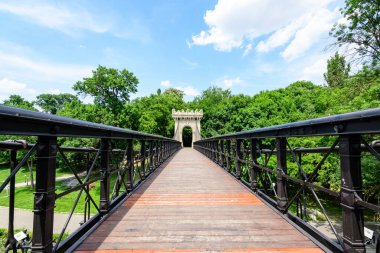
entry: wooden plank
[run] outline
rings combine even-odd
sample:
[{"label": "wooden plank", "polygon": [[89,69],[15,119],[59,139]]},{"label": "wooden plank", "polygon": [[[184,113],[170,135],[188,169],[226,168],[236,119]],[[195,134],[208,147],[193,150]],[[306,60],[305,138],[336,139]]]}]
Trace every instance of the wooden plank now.
[{"label": "wooden plank", "polygon": [[169,163],[159,169],[127,200],[109,217],[74,251],[79,253],[140,252],[206,252],[304,252],[309,253],[324,252],[281,217],[263,203],[254,195],[218,166],[198,152],[192,149],[181,149]]}]

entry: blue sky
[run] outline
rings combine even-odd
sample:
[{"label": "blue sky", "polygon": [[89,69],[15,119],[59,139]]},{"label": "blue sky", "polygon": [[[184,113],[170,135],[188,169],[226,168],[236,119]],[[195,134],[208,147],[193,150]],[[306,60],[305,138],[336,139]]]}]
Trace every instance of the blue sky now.
[{"label": "blue sky", "polygon": [[327,34],[335,22],[343,22],[338,8],[343,7],[343,0],[235,0],[186,0],[96,1],[92,0],[60,1],[5,1],[0,1],[0,100],[4,100],[11,94],[19,94],[32,101],[39,93],[75,92],[70,88],[75,82],[91,75],[91,71],[99,65],[132,71],[139,79],[138,93],[132,97],[149,95],[159,88],[175,87],[184,90],[188,101],[210,86],[218,86],[231,89],[234,94],[241,93],[251,95],[263,90],[269,90],[284,87],[297,80],[310,80],[318,84],[323,84],[323,76],[326,66],[326,61],[335,51],[326,48],[332,41]]}]

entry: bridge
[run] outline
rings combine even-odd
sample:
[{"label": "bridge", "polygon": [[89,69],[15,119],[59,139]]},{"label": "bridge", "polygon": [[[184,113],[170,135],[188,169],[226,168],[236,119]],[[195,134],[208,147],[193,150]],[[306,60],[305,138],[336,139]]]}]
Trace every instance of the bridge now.
[{"label": "bridge", "polygon": [[[8,235],[4,251],[16,252],[21,249],[34,252],[275,252],[378,252],[380,245],[376,227],[370,227],[369,214],[380,213],[380,207],[364,199],[361,160],[364,155],[380,160],[380,145],[375,141],[380,132],[380,108],[332,116],[214,137],[193,142],[193,148],[182,148],[180,142],[168,138],[119,128],[0,105],[0,133],[14,140],[0,142],[0,150],[8,151],[11,163],[9,175],[0,186],[0,192],[8,189],[9,196]],[[15,187],[17,173],[31,158],[36,162],[36,180],[34,193],[30,194],[33,201],[33,231],[31,239],[15,233],[14,222],[18,196]],[[337,162],[341,175],[341,186],[335,190],[315,182],[326,160],[331,158]],[[59,234],[53,236],[55,225],[55,210],[67,196],[74,196],[70,202],[70,210]],[[67,167],[71,172],[75,182],[74,186],[59,188],[56,179],[57,165]],[[329,228],[329,233],[320,230],[309,221],[310,211],[318,208]],[[323,136],[325,146],[300,147],[294,146],[299,138],[314,138]],[[66,147],[61,145],[63,137],[77,140],[92,139],[93,147]],[[73,215],[80,206],[83,211],[83,220],[75,231],[69,234],[65,233]],[[306,170],[303,160],[306,154],[316,154],[314,168]],[[333,203],[341,210],[338,219],[330,217],[327,203]],[[294,175],[288,172],[289,166],[296,166],[298,173]],[[316,205],[310,207],[311,198]]]}]

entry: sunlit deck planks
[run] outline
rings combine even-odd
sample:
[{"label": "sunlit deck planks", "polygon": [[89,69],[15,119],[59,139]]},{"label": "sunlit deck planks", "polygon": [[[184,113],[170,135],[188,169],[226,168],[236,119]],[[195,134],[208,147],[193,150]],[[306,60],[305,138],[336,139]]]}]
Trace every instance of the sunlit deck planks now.
[{"label": "sunlit deck planks", "polygon": [[143,252],[291,252],[324,252],[291,225],[263,203],[227,173],[211,161],[195,150],[186,148],[181,150],[165,165],[160,168],[116,211],[109,217],[76,249],[76,253]]}]

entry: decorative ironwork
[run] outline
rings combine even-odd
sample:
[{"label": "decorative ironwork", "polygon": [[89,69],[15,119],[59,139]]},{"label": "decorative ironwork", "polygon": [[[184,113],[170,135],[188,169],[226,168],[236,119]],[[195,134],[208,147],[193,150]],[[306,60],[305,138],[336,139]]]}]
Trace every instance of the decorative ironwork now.
[{"label": "decorative ironwork", "polygon": [[[329,250],[336,252],[365,252],[364,219],[364,208],[380,213],[380,207],[374,204],[363,200],[362,190],[361,154],[365,152],[371,154],[380,162],[380,146],[378,140],[370,143],[363,137],[375,139],[379,138],[380,128],[380,108],[350,113],[269,127],[214,137],[201,140],[194,143],[194,148],[198,150],[232,174],[264,200],[289,219],[302,228],[312,237],[316,239]],[[341,178],[340,191],[335,191],[314,183],[317,177],[327,159],[332,156],[336,157],[340,165]],[[313,199],[322,212],[336,239],[332,240],[308,224],[306,220],[308,210],[306,196]],[[325,194],[342,208],[342,217],[343,229],[342,234],[338,233],[326,210],[326,209],[317,192]],[[331,143],[331,147],[292,148],[290,141],[299,138],[324,136]],[[306,172],[302,163],[302,155],[316,153],[324,154],[311,172]],[[289,175],[287,169],[290,163],[295,164],[298,171],[298,177]],[[295,205],[295,214],[288,211]],[[235,163],[231,163],[231,159],[235,159]]]},{"label": "decorative ironwork", "polygon": [[[0,194],[9,184],[9,218],[8,239],[5,246],[5,252],[11,251],[16,252],[18,248],[25,252],[64,252],[68,251],[84,238],[87,232],[98,223],[127,198],[152,173],[181,147],[181,143],[168,138],[94,123],[4,106],[0,104],[0,119],[2,123],[0,127],[0,134],[4,135],[17,136],[38,137],[35,145],[17,141],[0,142],[0,149],[4,152],[10,151],[10,174],[0,186]],[[31,239],[27,237],[18,243],[14,238],[14,218],[15,184],[15,177],[17,173],[30,159],[36,159],[36,174],[35,181],[33,235]],[[63,197],[76,191],[77,195],[57,240],[53,242],[54,206]],[[57,191],[56,182],[56,172],[58,158],[61,165],[67,167],[71,172],[75,185],[61,191]],[[91,138],[98,146],[89,148],[77,147],[63,147],[59,145],[61,137],[80,138]],[[84,205],[83,221],[77,230],[64,239],[65,232],[78,205]],[[81,154],[83,159],[80,165],[71,163],[68,154]],[[100,199],[96,200],[90,188],[95,184],[99,184],[99,191]],[[18,163],[17,159],[19,155],[24,155]]]}]

